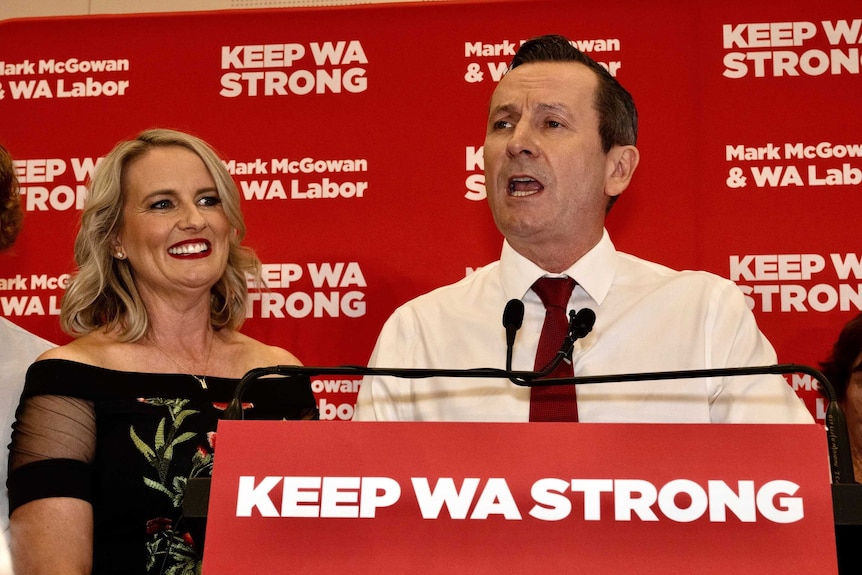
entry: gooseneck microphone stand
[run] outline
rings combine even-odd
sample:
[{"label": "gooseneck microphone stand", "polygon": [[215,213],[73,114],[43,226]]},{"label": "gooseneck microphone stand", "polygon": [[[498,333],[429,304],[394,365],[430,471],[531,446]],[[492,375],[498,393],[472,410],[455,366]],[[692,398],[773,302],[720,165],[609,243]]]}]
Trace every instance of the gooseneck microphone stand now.
[{"label": "gooseneck microphone stand", "polygon": [[594,311],[584,308],[579,313],[571,312],[568,332],[557,355],[546,367],[539,371],[516,371],[510,369],[510,353],[507,359],[507,369],[485,368],[466,369],[378,368],[350,365],[323,367],[287,365],[278,365],[253,369],[246,373],[237,386],[234,396],[224,413],[224,419],[233,420],[242,419],[242,398],[246,389],[252,382],[268,375],[297,376],[312,377],[321,375],[384,376],[413,379],[437,377],[470,378],[495,378],[508,379],[517,385],[525,387],[567,384],[587,384],[617,382],[739,376],[750,375],[805,373],[818,381],[820,390],[826,397],[828,404],[825,417],[831,474],[834,485],[853,482],[853,469],[846,420],[833,386],[821,372],[808,366],[790,363],[761,366],[614,374],[563,378],[547,378],[562,360],[571,359],[575,341],[585,336],[591,331],[595,318]]}]

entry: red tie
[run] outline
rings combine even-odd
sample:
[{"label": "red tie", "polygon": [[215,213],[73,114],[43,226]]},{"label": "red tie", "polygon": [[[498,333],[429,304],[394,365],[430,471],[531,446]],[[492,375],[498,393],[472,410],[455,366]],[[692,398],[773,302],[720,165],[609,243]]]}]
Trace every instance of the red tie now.
[{"label": "red tie", "polygon": [[[567,312],[568,302],[576,282],[570,278],[554,278],[546,277],[538,279],[532,286],[533,291],[539,296],[546,308],[546,314],[537,350],[534,369],[538,371],[545,367],[558,353],[568,330],[568,321]],[[555,422],[578,421],[576,394],[575,385],[555,385],[551,386],[535,386],[531,388],[530,412],[529,421],[550,421]],[[548,377],[573,377],[573,369],[570,363],[563,361]]]}]

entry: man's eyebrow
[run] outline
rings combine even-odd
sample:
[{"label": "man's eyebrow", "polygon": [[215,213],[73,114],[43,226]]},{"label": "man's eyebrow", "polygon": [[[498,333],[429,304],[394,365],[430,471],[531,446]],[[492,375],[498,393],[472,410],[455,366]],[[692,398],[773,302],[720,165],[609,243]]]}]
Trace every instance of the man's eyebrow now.
[{"label": "man's eyebrow", "polygon": [[506,113],[510,113],[516,109],[516,105],[509,103],[505,104],[500,104],[491,108],[490,111],[493,113],[499,113],[503,112]]},{"label": "man's eyebrow", "polygon": [[[539,103],[536,107],[539,111],[565,114],[569,112],[569,107],[562,103],[548,102],[550,103]],[[501,112],[510,113],[519,109],[518,105],[510,103],[506,103],[494,107],[491,111],[497,113]]]},{"label": "man's eyebrow", "polygon": [[539,110],[547,112],[553,112],[563,114],[569,114],[569,108],[565,104],[559,103],[551,102],[549,103],[542,103],[537,106]]}]

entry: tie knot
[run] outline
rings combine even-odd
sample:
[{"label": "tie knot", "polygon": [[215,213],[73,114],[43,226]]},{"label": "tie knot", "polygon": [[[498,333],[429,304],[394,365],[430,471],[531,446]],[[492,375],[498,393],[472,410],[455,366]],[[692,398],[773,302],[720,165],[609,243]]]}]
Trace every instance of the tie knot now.
[{"label": "tie knot", "polygon": [[553,307],[561,308],[565,311],[568,306],[568,302],[576,283],[573,279],[566,277],[558,278],[544,277],[537,280],[532,286],[533,291],[538,295],[547,309]]}]

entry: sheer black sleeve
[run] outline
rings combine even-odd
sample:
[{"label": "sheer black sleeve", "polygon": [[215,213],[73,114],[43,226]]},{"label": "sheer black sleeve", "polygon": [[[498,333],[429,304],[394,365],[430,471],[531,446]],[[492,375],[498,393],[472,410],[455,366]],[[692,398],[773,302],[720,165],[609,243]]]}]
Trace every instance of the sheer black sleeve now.
[{"label": "sheer black sleeve", "polygon": [[96,422],[92,402],[71,396],[51,395],[33,395],[33,390],[41,385],[39,378],[44,372],[40,369],[31,367],[28,372],[22,399],[17,411],[10,444],[8,489],[10,500],[10,515],[17,507],[35,499],[47,497],[71,497],[91,501],[90,469],[95,457],[96,439]]}]

